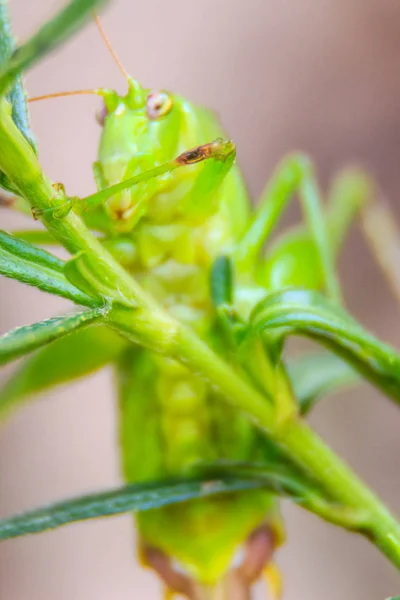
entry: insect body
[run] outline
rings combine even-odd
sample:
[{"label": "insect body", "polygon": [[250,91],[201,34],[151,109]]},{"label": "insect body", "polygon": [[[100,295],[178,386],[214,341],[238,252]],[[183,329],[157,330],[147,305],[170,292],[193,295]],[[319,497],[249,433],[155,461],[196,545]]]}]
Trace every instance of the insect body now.
[{"label": "insect body", "polygon": [[[191,325],[213,345],[219,344],[210,296],[209,277],[212,264],[220,254],[230,253],[250,222],[248,198],[237,166],[233,164],[234,147],[218,140],[223,134],[208,111],[196,108],[180,97],[142,89],[136,82],[131,82],[126,98],[106,98],[106,110],[97,166],[98,180],[105,187],[169,162],[179,155],[184,166],[159,178],[150,180],[112,197],[106,207],[100,206],[98,212],[105,211],[109,217],[106,233],[117,238],[121,229],[132,241],[136,254],[129,268],[165,306],[182,320]],[[222,459],[243,460],[256,459],[258,433],[242,416],[223,406],[208,385],[177,363],[143,350],[136,350],[127,354],[120,365],[121,435],[125,478],[131,482],[189,475],[198,464]],[[156,549],[179,560],[195,580],[205,584],[215,584],[228,568],[237,547],[266,517],[277,544],[281,537],[281,527],[274,500],[268,492],[253,491],[206,501],[194,501],[179,507],[169,507],[138,516],[144,555]],[[212,157],[198,162],[207,151]],[[229,151],[219,154],[219,147]]]}]

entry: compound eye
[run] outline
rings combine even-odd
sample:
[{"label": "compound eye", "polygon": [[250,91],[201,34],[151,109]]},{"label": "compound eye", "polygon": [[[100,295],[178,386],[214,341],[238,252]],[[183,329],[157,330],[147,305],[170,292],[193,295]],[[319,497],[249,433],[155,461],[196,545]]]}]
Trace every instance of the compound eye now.
[{"label": "compound eye", "polygon": [[166,92],[162,91],[158,91],[156,92],[151,92],[148,97],[146,105],[147,114],[149,119],[154,120],[164,116],[171,110],[173,104],[172,99]]}]

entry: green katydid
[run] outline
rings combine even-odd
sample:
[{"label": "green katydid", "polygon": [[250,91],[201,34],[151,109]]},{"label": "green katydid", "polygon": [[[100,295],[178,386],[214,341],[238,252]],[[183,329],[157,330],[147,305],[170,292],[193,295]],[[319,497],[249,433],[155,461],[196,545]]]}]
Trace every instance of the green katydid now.
[{"label": "green katydid", "polygon": [[[239,169],[235,162],[235,147],[221,129],[213,114],[171,93],[145,89],[123,71],[129,85],[125,97],[110,90],[85,91],[102,96],[105,106],[98,160],[94,167],[98,191],[85,199],[66,198],[61,188],[53,211],[60,219],[71,210],[81,212],[88,225],[101,233],[104,242],[146,288],[173,314],[191,326],[215,348],[224,346],[209,291],[209,272],[220,255],[231,257],[235,273],[233,300],[242,316],[247,315],[258,299],[272,287],[305,281],[308,287],[323,287],[335,302],[341,299],[334,267],[334,255],[348,224],[366,192],[363,177],[345,175],[346,191],[332,198],[331,212],[323,213],[312,165],[303,155],[291,155],[280,164],[261,199],[258,210],[252,216],[249,198]],[[186,475],[200,462],[224,459],[245,461],[259,458],[263,451],[257,431],[243,416],[213,401],[218,394],[180,364],[142,349],[124,349],[117,362],[119,376],[122,454],[126,481],[137,482]],[[260,574],[283,535],[275,498],[266,492],[258,490],[220,498],[204,499],[140,514],[138,520],[143,558],[161,574],[170,590],[198,598],[200,584],[204,595],[209,586],[218,586],[228,570],[237,547],[248,539],[248,554],[238,575],[247,586]],[[266,256],[261,251],[290,198],[298,192],[302,201],[307,226],[283,239]],[[260,343],[246,359],[265,367]],[[188,575],[177,574],[169,564],[169,557],[177,559],[186,570]],[[268,381],[258,380],[255,385],[268,387]],[[338,219],[344,206],[347,218]]]}]

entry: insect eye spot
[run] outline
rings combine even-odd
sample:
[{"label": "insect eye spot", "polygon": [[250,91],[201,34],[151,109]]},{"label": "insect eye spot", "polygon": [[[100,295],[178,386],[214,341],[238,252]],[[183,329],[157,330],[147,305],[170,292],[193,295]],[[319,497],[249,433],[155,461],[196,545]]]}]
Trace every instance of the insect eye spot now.
[{"label": "insect eye spot", "polygon": [[171,110],[173,103],[171,98],[166,92],[162,91],[156,92],[151,92],[147,99],[146,107],[148,118],[152,120],[155,120],[164,116]]}]

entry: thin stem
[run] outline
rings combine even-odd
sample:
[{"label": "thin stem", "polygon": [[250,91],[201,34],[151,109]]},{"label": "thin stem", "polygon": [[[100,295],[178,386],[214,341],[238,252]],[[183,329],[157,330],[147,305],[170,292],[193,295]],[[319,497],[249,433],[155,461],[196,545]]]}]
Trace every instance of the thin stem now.
[{"label": "thin stem", "polygon": [[337,457],[311,429],[304,421],[290,424],[279,436],[279,440],[286,448],[290,448],[291,456],[296,456],[301,463],[309,469],[331,494],[344,504],[357,509],[362,507],[369,516],[369,520],[361,532],[375,544],[391,561],[400,570],[400,525],[383,504],[363,482],[357,478],[350,468]]}]

